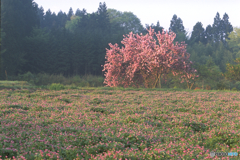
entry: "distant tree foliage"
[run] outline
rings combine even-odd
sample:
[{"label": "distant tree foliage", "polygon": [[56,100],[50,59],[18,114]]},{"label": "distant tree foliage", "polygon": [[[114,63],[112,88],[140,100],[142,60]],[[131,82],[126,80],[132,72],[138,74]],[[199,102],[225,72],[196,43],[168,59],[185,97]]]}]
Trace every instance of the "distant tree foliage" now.
[{"label": "distant tree foliage", "polygon": [[170,24],[170,26],[169,30],[175,33],[176,34],[176,38],[175,38],[174,42],[182,42],[182,41],[187,43],[188,45],[188,39],[187,34],[189,33],[187,33],[183,24],[183,23],[182,19],[175,14],[174,14]]},{"label": "distant tree foliage", "polygon": [[198,42],[196,43],[200,42],[204,43],[205,41],[204,27],[203,29],[202,24],[201,22],[197,22],[195,26],[194,25],[191,37],[191,42],[193,43]]},{"label": "distant tree foliage", "polygon": [[124,30],[123,34],[128,34],[130,32],[136,33],[140,33],[143,32],[143,28],[144,29],[141,23],[139,18],[131,12],[121,12],[114,9],[108,9],[108,12],[111,24],[114,25],[111,27],[122,27]]},{"label": "distant tree foliage", "polygon": [[80,21],[81,17],[77,16],[73,15],[75,16],[72,16],[70,20],[66,22],[65,28],[72,33],[73,33],[77,30],[77,26]]},{"label": "distant tree foliage", "polygon": [[[2,56],[2,51],[3,53],[2,49],[2,45],[1,47],[2,41],[2,35],[3,37],[2,27],[0,31],[1,32],[0,35],[0,74],[2,70],[2,57],[1,59]],[[1,2],[0,4],[0,27],[1,25]],[[0,80],[1,78],[1,73],[0,75]]]},{"label": "distant tree foliage", "polygon": [[224,75],[227,79],[236,81],[240,81],[240,58],[238,58],[234,61],[238,64],[232,65],[234,64],[229,64],[228,62],[227,66],[227,71]]},{"label": "distant tree foliage", "polygon": [[240,28],[236,27],[235,27],[233,31],[233,32],[230,33],[227,40],[229,47],[233,53],[235,58],[240,58]]},{"label": "distant tree foliage", "polygon": [[[67,13],[60,11],[57,13],[52,12],[51,9],[45,10],[32,0],[1,0],[1,38],[0,71],[1,79],[6,79],[5,73],[12,76],[29,72],[34,73],[62,74],[65,76],[82,75],[89,74],[103,76],[103,66],[105,62],[106,49],[109,49],[109,43],[113,44],[117,43],[120,47],[124,46],[121,42],[124,36],[130,32],[146,35],[148,30],[151,28],[158,32],[162,33],[162,28],[159,21],[155,24],[147,24],[143,27],[139,18],[133,12],[123,12],[113,9],[108,9],[106,3],[99,3],[99,6],[94,13],[87,13],[86,9],[78,9],[74,12],[71,7]],[[212,84],[213,88],[216,83],[217,79],[223,79],[220,73],[228,73],[232,66],[236,64],[235,60],[240,57],[240,32],[239,28],[233,28],[229,20],[227,12],[222,17],[217,13],[213,19],[213,23],[204,28],[201,22],[193,20],[197,22],[193,27],[193,31],[189,34],[185,29],[182,19],[175,14],[170,21],[170,25],[169,29],[176,34],[174,42],[185,42],[187,45],[187,51],[190,55],[190,60],[194,62],[194,67],[198,70],[199,74],[198,82],[194,84],[203,84],[207,83]],[[169,76],[169,84],[177,81],[177,77]],[[154,38],[157,38],[155,34]]]},{"label": "distant tree foliage", "polygon": [[169,30],[170,30],[175,33],[181,32],[185,33],[186,32],[184,26],[183,27],[183,22],[180,17],[179,19],[176,14],[174,14],[172,19],[171,22]]},{"label": "distant tree foliage", "polygon": [[216,17],[215,15],[213,26],[212,24],[212,37],[214,42],[220,42],[220,41],[224,43],[225,44],[227,38],[229,33],[233,31],[233,27],[232,26],[228,20],[229,18],[227,14],[225,13],[222,20],[220,17],[220,15],[217,11]]},{"label": "distant tree foliage", "polygon": [[25,48],[26,50],[24,38],[27,36],[30,36],[33,29],[33,27],[39,27],[40,23],[38,12],[38,5],[32,0],[26,0],[22,1],[16,0],[1,0],[2,9],[1,15],[2,21],[2,25],[1,23],[2,30],[6,35],[2,40],[2,50],[6,50],[2,55],[2,61],[3,65],[2,74],[6,72],[10,75],[15,75],[19,73],[23,73],[26,71],[22,69],[26,63],[26,59],[23,58],[26,55]]},{"label": "distant tree foliage", "polygon": [[162,33],[162,31],[164,28],[160,26],[160,24],[158,20],[156,25],[152,24],[150,25],[146,24],[146,27],[144,33],[147,33],[147,30],[151,29],[150,28],[154,29],[154,30],[157,34],[158,32]]}]

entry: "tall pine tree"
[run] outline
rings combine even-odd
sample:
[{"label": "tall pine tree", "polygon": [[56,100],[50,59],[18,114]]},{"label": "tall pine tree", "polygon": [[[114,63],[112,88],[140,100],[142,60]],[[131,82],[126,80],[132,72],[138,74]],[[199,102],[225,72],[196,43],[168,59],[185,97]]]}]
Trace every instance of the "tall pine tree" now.
[{"label": "tall pine tree", "polygon": [[155,30],[153,31],[157,33],[159,32],[162,33],[162,31],[164,28],[160,26],[160,24],[158,20],[156,25],[152,24],[150,25],[146,24],[146,29],[145,27],[144,33],[148,33],[147,29],[148,31],[150,28],[150,27]]},{"label": "tall pine tree", "polygon": [[176,14],[174,14],[172,19],[171,22],[169,30],[170,30],[176,33],[181,32],[185,33],[186,32],[183,25],[183,22],[180,17],[179,19]]},{"label": "tall pine tree", "polygon": [[198,42],[196,43],[200,42],[204,43],[205,38],[204,31],[204,27],[203,29],[202,24],[201,22],[197,22],[193,28],[192,35],[191,34],[191,39],[190,39],[192,43]]},{"label": "tall pine tree", "polygon": [[225,41],[230,38],[228,38],[229,32],[230,34],[233,30],[233,27],[229,21],[229,17],[227,13],[225,13],[223,17],[222,22],[223,36],[222,34],[224,42],[227,42]]},{"label": "tall pine tree", "polygon": [[77,9],[75,13],[75,16],[77,16],[81,17],[87,14],[86,10],[84,8],[82,11],[79,9]]},{"label": "tall pine tree", "polygon": [[106,34],[111,34],[109,33],[110,31],[110,25],[109,16],[107,11],[107,7],[105,2],[102,4],[100,1],[99,7],[97,13],[98,17],[97,19],[98,23],[98,27]]},{"label": "tall pine tree", "polygon": [[71,18],[74,14],[72,8],[72,6],[69,10],[68,14],[67,15],[67,20],[70,20]]},{"label": "tall pine tree", "polygon": [[185,43],[188,39],[187,38],[187,34],[185,30],[183,24],[183,22],[180,17],[179,19],[176,14],[174,14],[172,19],[171,22],[169,30],[175,33],[176,33],[176,37],[174,41],[177,42],[177,41],[180,42],[185,41]]},{"label": "tall pine tree", "polygon": [[42,7],[38,8],[38,15],[40,22],[40,27],[43,28],[44,26],[44,17],[45,13],[44,12],[44,8],[41,6]]},{"label": "tall pine tree", "polygon": [[1,15],[2,17],[1,10],[1,2],[0,5],[0,81],[2,78],[2,73],[1,75],[2,71],[2,52],[3,52],[1,44],[2,42],[2,38],[3,34],[1,26],[1,18],[2,20]]},{"label": "tall pine tree", "polygon": [[38,10],[37,4],[32,1],[34,0],[26,0],[22,1],[18,0],[3,0],[1,1],[2,5],[2,28],[5,33],[6,33],[6,37],[3,39],[2,44],[3,49],[7,49],[6,50],[2,55],[3,68],[4,72],[6,70],[7,74],[11,75],[15,75],[23,72],[22,68],[26,62],[24,58],[25,52],[24,39],[26,36],[30,36],[31,32],[33,28],[40,25],[40,21],[38,15]]},{"label": "tall pine tree", "polygon": [[213,29],[211,25],[208,25],[206,28],[204,35],[205,35],[205,44],[213,42]]}]

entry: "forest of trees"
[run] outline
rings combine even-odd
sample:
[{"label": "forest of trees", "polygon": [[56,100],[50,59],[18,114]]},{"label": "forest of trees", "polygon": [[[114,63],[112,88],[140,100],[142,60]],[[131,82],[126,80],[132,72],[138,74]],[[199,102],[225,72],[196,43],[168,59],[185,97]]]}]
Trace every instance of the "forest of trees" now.
[{"label": "forest of trees", "polygon": [[[6,75],[16,75],[30,72],[34,74],[40,73],[55,74],[62,74],[65,76],[84,75],[89,74],[94,75],[103,76],[103,65],[105,61],[106,48],[109,48],[109,43],[113,44],[118,43],[121,47],[122,36],[130,32],[147,34],[147,30],[151,27],[157,32],[163,29],[173,31],[177,35],[175,41],[184,41],[188,44],[187,48],[187,52],[191,54],[190,58],[194,63],[194,68],[198,69],[199,79],[199,83],[217,85],[215,82],[224,79],[223,76],[231,67],[226,67],[229,65],[238,65],[236,59],[240,57],[239,28],[234,28],[229,21],[229,15],[226,13],[221,17],[218,12],[213,19],[213,24],[203,28],[202,22],[197,22],[193,28],[192,33],[187,33],[180,17],[173,15],[169,28],[165,28],[161,27],[159,22],[150,25],[142,26],[139,18],[131,12],[123,12],[112,9],[108,9],[106,3],[100,3],[98,9],[93,13],[87,13],[85,9],[81,10],[77,9],[75,13],[70,7],[68,14],[61,11],[56,14],[49,9],[46,11],[32,0],[1,0],[1,40],[0,79],[6,79]],[[168,83],[173,83],[175,79],[169,75]],[[239,80],[234,79],[234,83]]]}]

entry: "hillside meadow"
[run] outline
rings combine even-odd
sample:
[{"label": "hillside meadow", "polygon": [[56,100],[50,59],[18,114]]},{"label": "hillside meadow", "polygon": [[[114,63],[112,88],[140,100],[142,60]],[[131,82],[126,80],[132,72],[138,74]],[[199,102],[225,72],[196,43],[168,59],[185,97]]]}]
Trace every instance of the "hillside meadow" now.
[{"label": "hillside meadow", "polygon": [[[235,152],[240,153],[240,92],[220,91],[187,90],[147,89],[99,88],[76,88],[74,89],[51,90],[47,89],[16,89],[2,88],[0,91],[0,119],[1,123],[0,132],[0,150],[1,159],[25,159],[29,160],[58,159],[73,159],[77,160],[84,159],[163,159],[219,159],[220,157],[210,157],[210,151]],[[240,159],[239,155],[230,157],[222,157],[222,159]]]}]

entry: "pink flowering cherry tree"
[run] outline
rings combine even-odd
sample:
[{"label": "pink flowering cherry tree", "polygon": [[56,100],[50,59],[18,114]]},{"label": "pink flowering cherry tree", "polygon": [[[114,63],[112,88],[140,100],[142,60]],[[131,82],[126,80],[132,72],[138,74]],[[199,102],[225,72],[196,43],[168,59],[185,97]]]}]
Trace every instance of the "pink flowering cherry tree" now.
[{"label": "pink flowering cherry tree", "polygon": [[190,54],[186,52],[186,44],[183,42],[179,44],[177,41],[174,46],[173,42],[176,36],[176,34],[172,32],[166,32],[162,31],[162,35],[160,32],[156,33],[150,28],[147,35],[129,33],[122,41],[123,46],[121,49],[116,43],[115,45],[109,44],[110,48],[111,49],[107,49],[106,56],[106,60],[103,71],[105,71],[105,78],[104,83],[108,86],[113,87],[120,86],[127,87],[132,85],[133,86],[139,87],[143,85],[147,88],[156,88],[158,81],[161,89],[161,77],[171,72],[175,75],[181,75],[182,82],[186,81],[189,84],[196,76],[195,74],[196,70],[191,67],[192,63],[193,62],[189,61]]}]

